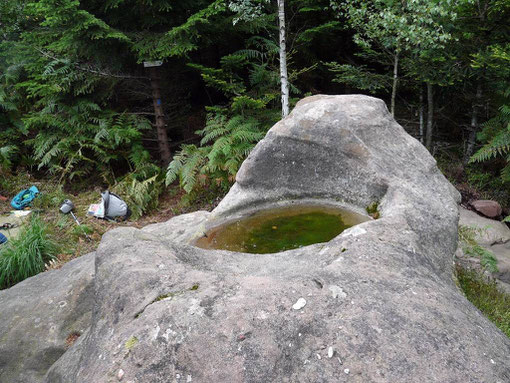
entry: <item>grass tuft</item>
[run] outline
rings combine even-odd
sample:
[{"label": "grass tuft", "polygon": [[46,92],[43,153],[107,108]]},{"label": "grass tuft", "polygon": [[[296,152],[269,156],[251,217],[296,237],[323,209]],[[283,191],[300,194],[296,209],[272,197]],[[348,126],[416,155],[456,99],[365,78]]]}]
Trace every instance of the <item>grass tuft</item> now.
[{"label": "grass tuft", "polygon": [[459,239],[463,251],[470,256],[479,258],[480,262],[484,269],[488,270],[489,272],[494,273],[498,271],[497,260],[492,252],[479,245],[476,241],[475,236],[483,231],[483,229],[479,229],[466,226],[462,225],[459,225]]},{"label": "grass tuft", "polygon": [[510,338],[510,295],[505,293],[498,289],[497,285],[495,280],[489,280],[480,272],[473,270],[467,269],[457,266],[457,278],[460,286],[464,292],[468,300],[475,306],[485,315],[502,331]]},{"label": "grass tuft", "polygon": [[19,282],[27,278],[35,275],[45,270],[50,261],[54,260],[59,251],[59,247],[49,235],[49,231],[45,223],[40,219],[38,215],[34,215],[31,220],[22,231],[17,239],[13,239],[0,247],[0,288],[2,289],[10,287]]}]

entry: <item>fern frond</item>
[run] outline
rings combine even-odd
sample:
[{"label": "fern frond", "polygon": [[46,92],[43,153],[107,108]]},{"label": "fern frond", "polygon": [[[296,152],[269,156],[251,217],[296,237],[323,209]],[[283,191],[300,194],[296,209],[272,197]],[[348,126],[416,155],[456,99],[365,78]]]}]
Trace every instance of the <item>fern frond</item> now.
[{"label": "fern frond", "polygon": [[475,153],[470,160],[470,162],[482,162],[494,158],[498,156],[502,156],[509,153],[510,149],[510,130],[503,130],[497,134],[494,138]]}]

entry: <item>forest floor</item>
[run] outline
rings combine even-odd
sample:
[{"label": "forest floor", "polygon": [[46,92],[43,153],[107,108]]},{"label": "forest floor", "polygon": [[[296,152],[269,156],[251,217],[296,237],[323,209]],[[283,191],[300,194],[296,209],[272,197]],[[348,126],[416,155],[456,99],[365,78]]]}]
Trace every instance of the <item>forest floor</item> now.
[{"label": "forest floor", "polygon": [[[101,201],[101,192],[105,191],[100,187],[92,187],[88,190],[78,191],[67,191],[58,184],[50,180],[37,180],[28,175],[24,175],[10,181],[8,189],[0,190],[0,195],[5,198],[0,198],[0,215],[5,222],[16,221],[9,212],[14,211],[10,205],[11,199],[20,191],[34,185],[40,190],[40,195],[35,199],[30,208],[31,212],[38,214],[47,225],[52,236],[62,246],[55,262],[49,268],[59,268],[68,261],[95,250],[99,244],[104,233],[117,227],[132,227],[141,228],[147,225],[166,221],[174,216],[198,210],[212,210],[219,201],[219,196],[213,195],[205,195],[190,202],[186,202],[183,191],[176,185],[166,188],[159,198],[158,208],[136,220],[132,219],[124,221],[110,221],[96,218],[86,214],[90,205]],[[70,214],[65,215],[60,212],[60,207],[65,199],[70,199],[75,207],[73,211],[81,225],[77,225]]]}]

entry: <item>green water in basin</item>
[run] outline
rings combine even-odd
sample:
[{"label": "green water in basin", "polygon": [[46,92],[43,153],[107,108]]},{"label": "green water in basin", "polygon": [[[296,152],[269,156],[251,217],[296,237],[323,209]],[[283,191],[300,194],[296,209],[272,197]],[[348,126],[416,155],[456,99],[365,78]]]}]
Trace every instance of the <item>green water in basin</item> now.
[{"label": "green water in basin", "polygon": [[356,224],[369,220],[371,218],[344,209],[316,206],[291,206],[293,207],[280,208],[262,211],[245,218],[227,223],[211,230],[195,242],[196,246],[207,249],[219,249],[249,253],[274,253],[297,248],[317,243],[328,242],[346,229]]}]

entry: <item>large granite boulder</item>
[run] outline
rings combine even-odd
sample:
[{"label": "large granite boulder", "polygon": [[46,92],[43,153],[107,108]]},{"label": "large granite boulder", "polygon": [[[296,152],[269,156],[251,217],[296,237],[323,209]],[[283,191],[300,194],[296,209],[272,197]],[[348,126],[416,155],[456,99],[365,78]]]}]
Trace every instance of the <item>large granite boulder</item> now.
[{"label": "large granite boulder", "polygon": [[[212,213],[196,212],[138,230],[125,227],[106,233],[96,253],[94,304],[90,329],[49,369],[44,381],[48,383],[123,382],[133,383],[184,382],[508,382],[510,378],[510,340],[466,300],[453,281],[452,262],[457,243],[458,194],[440,172],[430,154],[395,122],[381,100],[364,96],[315,96],[302,100],[288,117],[275,125],[243,164],[232,190]],[[304,203],[340,205],[362,213],[368,205],[378,206],[379,217],[346,230],[331,241],[274,254],[249,254],[199,248],[191,245],[210,228],[267,207]]]},{"label": "large granite boulder", "polygon": [[89,328],[93,301],[94,254],[90,253],[70,262],[61,269],[49,271],[28,279],[9,289],[0,291],[0,382],[17,383],[30,383],[41,382],[48,369],[63,355],[74,340]]}]

